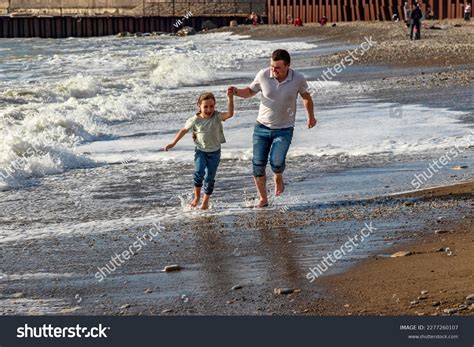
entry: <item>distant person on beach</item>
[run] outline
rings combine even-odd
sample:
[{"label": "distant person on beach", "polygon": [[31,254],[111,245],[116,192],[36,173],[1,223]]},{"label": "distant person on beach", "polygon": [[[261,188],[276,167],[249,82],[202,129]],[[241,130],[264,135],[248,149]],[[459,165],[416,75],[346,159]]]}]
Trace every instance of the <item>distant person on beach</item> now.
[{"label": "distant person on beach", "polygon": [[411,18],[410,20],[411,12],[408,3],[409,2],[405,2],[403,8],[404,13],[404,17],[405,23],[407,27],[410,27],[411,23]]},{"label": "distant person on beach", "polygon": [[303,26],[303,22],[302,22],[301,18],[297,17],[294,21],[294,23],[293,21],[294,26],[298,27],[302,27]]},{"label": "distant person on beach", "polygon": [[194,158],[195,164],[195,169],[193,178],[194,184],[194,199],[191,204],[191,207],[196,207],[200,201],[201,191],[204,182],[204,197],[201,205],[201,209],[208,209],[210,197],[213,192],[216,172],[220,161],[221,153],[221,144],[226,142],[223,130],[222,122],[234,116],[234,104],[233,93],[227,91],[228,103],[228,108],[227,112],[220,112],[215,109],[216,99],[212,93],[204,93],[200,95],[197,103],[199,110],[195,116],[189,118],[186,122],[184,127],[178,132],[173,141],[165,146],[165,151],[172,149],[187,132],[191,130],[196,134],[194,142],[196,146]]},{"label": "distant person on beach", "polygon": [[253,13],[251,13],[245,18],[244,23],[245,25],[249,25],[252,24],[253,18]]},{"label": "distant person on beach", "polygon": [[309,129],[313,128],[316,124],[313,101],[305,78],[302,74],[290,68],[290,55],[286,50],[278,49],[272,53],[270,67],[260,70],[253,81],[248,87],[241,89],[231,86],[227,91],[241,98],[251,98],[261,91],[261,100],[256,124],[253,133],[253,174],[255,183],[259,196],[259,201],[257,207],[268,207],[268,201],[266,183],[266,166],[269,158],[275,185],[275,196],[280,196],[285,189],[283,175],[287,153],[292,140],[295,123],[296,103],[298,94],[302,96],[307,115],[307,125]]},{"label": "distant person on beach", "polygon": [[395,22],[398,22],[399,20],[398,12],[396,11],[395,10],[392,16],[392,20]]},{"label": "distant person on beach", "polygon": [[325,26],[327,24],[328,20],[326,16],[323,16],[320,20],[319,22],[321,26]]},{"label": "distant person on beach", "polygon": [[419,40],[421,37],[421,20],[423,16],[422,12],[420,8],[420,5],[417,3],[414,9],[411,13],[411,22],[410,39],[413,40]]},{"label": "distant person on beach", "polygon": [[426,15],[426,19],[429,20],[433,20],[434,18],[434,12],[431,7],[432,6],[428,6],[427,8]]},{"label": "distant person on beach", "polygon": [[472,9],[471,8],[471,4],[467,4],[464,9],[464,20],[466,21],[470,21],[471,13]]},{"label": "distant person on beach", "polygon": [[258,15],[254,12],[252,12],[251,17],[251,21],[253,26],[257,26],[259,22],[259,20]]}]

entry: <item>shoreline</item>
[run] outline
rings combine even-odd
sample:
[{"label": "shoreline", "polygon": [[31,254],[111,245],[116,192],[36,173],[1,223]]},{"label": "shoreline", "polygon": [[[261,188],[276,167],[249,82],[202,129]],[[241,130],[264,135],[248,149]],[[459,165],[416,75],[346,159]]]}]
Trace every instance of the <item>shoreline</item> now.
[{"label": "shoreline", "polygon": [[[320,280],[320,284],[332,293],[331,299],[339,303],[340,307],[332,307],[324,314],[331,315],[447,315],[474,315],[474,306],[466,301],[467,296],[474,293],[474,270],[472,266],[474,259],[474,233],[473,218],[463,220],[458,226],[446,223],[442,226],[450,231],[440,235],[427,235],[415,242],[387,249],[384,254],[371,256],[343,274]],[[389,255],[397,252],[411,252],[409,256],[392,259]]]},{"label": "shoreline", "polygon": [[[474,315],[474,305],[466,301],[466,297],[474,292],[474,217],[466,210],[461,219],[452,221],[444,217],[439,217],[433,226],[428,226],[429,232],[413,231],[416,236],[414,241],[390,247],[381,252],[376,252],[342,273],[320,278],[317,283],[325,289],[327,297],[319,300],[314,306],[305,309],[306,314],[345,316],[360,315],[433,315],[463,315],[470,316]],[[470,198],[474,192],[474,182],[467,182],[458,184],[425,189],[417,192],[394,195],[393,197],[409,197],[418,199],[440,199],[456,196]],[[406,256],[392,257],[396,252],[409,252]]]}]

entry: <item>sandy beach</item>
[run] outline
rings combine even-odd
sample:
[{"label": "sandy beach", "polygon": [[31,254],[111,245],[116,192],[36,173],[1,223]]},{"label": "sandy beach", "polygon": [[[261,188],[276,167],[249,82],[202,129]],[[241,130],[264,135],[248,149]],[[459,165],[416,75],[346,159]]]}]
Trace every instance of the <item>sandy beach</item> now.
[{"label": "sandy beach", "polygon": [[[275,26],[224,28],[209,32],[224,48],[218,58],[203,34],[182,42],[174,36],[158,42],[113,39],[87,40],[88,55],[74,59],[69,53],[84,50],[84,41],[67,40],[66,63],[58,61],[57,54],[35,67],[62,71],[64,79],[53,85],[39,79],[13,90],[0,91],[0,103],[7,105],[13,118],[31,111],[31,117],[17,139],[26,133],[34,136],[53,124],[50,137],[68,140],[49,151],[46,162],[34,162],[41,174],[0,193],[0,315],[474,315],[473,304],[465,299],[474,292],[473,231],[474,159],[472,142],[417,191],[410,182],[434,160],[456,146],[473,129],[474,25],[463,21],[436,21],[423,24],[439,26],[441,30],[423,28],[421,42],[409,42],[403,23],[337,23],[336,27],[307,24],[302,28]],[[192,178],[192,145],[190,140],[166,158],[160,149],[194,108],[196,90],[211,89],[223,105],[222,93],[229,84],[245,86],[269,59],[260,55],[275,40],[295,50],[293,65],[314,80],[372,34],[377,45],[314,94],[316,113],[320,117],[317,132],[308,133],[302,116],[287,164],[287,195],[281,199],[273,197],[269,208],[261,210],[250,208],[255,195],[250,169],[250,134],[259,100],[238,100],[239,115],[225,127],[228,144],[217,181],[214,206],[207,212],[187,209]],[[322,276],[310,282],[308,275],[327,253],[336,250],[369,225],[377,230],[331,266]],[[109,272],[102,270],[118,254],[129,249],[144,233],[155,231],[158,222],[166,229],[144,243],[135,254]],[[254,54],[239,72],[233,56],[243,51]],[[71,72],[91,65],[91,75],[70,77]],[[251,37],[233,42],[223,31]],[[139,61],[122,66],[115,54]],[[37,121],[39,108],[52,122]],[[24,144],[21,140],[8,147],[13,153]],[[407,257],[389,257],[398,251],[411,252]],[[219,65],[220,75],[208,69],[209,64]],[[199,65],[180,51],[195,57],[199,50]],[[162,271],[169,265],[178,265],[175,271]],[[69,145],[85,138],[73,151]],[[183,73],[169,75],[178,65]],[[45,47],[43,57],[48,57],[50,46]],[[73,118],[62,119],[74,109]],[[93,53],[108,49],[108,55]],[[245,50],[245,41],[254,45]]]},{"label": "sandy beach", "polygon": [[[407,195],[423,200],[441,199],[453,196],[471,200],[470,205],[460,219],[450,220],[440,214],[424,234],[414,230],[414,240],[409,243],[386,249],[383,253],[375,254],[343,274],[327,277],[320,282],[331,294],[331,305],[327,307],[325,301],[318,302],[314,308],[308,309],[308,314],[314,312],[325,315],[434,315],[473,315],[474,306],[465,299],[474,292],[474,270],[473,266],[474,244],[474,231],[472,209],[472,199],[474,191],[473,183],[427,190]],[[410,255],[399,257],[390,257],[398,252],[404,252]]]}]

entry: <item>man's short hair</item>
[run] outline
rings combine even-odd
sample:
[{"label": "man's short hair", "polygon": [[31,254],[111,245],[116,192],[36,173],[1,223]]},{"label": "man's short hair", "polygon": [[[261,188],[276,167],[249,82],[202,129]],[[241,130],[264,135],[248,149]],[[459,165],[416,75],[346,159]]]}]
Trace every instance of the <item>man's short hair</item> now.
[{"label": "man's short hair", "polygon": [[276,49],[272,54],[272,60],[274,61],[283,60],[287,66],[288,65],[290,64],[290,55],[288,52],[288,51],[281,49]]}]

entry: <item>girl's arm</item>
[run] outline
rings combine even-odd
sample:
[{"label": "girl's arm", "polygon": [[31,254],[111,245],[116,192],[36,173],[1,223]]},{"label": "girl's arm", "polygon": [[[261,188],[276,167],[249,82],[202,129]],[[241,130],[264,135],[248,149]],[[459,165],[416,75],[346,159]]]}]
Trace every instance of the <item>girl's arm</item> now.
[{"label": "girl's arm", "polygon": [[164,149],[167,151],[175,146],[180,140],[188,131],[188,129],[184,128],[182,128],[177,134],[172,142],[166,145]]},{"label": "girl's arm", "polygon": [[228,110],[227,112],[223,112],[221,115],[222,120],[224,121],[234,116],[234,102],[233,93],[230,91],[227,92],[228,100]]}]

